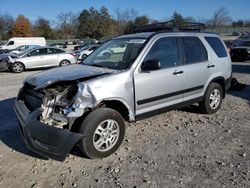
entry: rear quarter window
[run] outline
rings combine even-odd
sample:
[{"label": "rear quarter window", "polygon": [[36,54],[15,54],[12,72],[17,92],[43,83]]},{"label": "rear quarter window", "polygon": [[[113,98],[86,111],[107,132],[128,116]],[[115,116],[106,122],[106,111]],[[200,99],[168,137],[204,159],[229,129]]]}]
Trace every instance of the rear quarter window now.
[{"label": "rear quarter window", "polygon": [[223,44],[219,38],[217,37],[205,37],[205,39],[209,44],[213,50],[219,58],[223,58],[228,56],[227,53],[227,52]]}]

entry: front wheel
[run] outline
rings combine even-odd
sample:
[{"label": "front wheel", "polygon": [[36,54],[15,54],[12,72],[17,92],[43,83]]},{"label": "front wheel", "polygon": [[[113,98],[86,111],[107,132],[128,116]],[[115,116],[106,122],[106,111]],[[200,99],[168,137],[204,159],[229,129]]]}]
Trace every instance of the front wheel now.
[{"label": "front wheel", "polygon": [[122,116],[116,111],[112,109],[106,108],[101,108],[95,110],[89,114],[87,116],[82,123],[80,128],[80,132],[84,135],[83,139],[80,141],[79,146],[81,150],[87,157],[92,158],[103,158],[108,156],[115,152],[118,149],[122,142],[125,134],[125,124]]},{"label": "front wheel", "polygon": [[24,65],[20,62],[15,62],[11,67],[12,72],[16,73],[20,73],[24,71]]},{"label": "front wheel", "polygon": [[221,85],[217,83],[211,83],[208,87],[204,97],[203,101],[199,103],[199,106],[202,113],[207,114],[211,114],[217,112],[220,108],[222,103],[223,95],[223,91]]}]

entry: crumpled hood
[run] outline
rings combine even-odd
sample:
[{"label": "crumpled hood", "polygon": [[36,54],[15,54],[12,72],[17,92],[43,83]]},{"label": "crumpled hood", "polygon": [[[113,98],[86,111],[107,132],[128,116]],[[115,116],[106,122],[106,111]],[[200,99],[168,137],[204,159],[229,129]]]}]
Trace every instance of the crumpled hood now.
[{"label": "crumpled hood", "polygon": [[114,72],[116,71],[114,70],[108,69],[90,66],[82,65],[69,65],[71,66],[67,66],[58,68],[50,69],[50,70],[39,73],[32,75],[25,80],[24,82],[26,82],[37,87],[34,89],[41,89],[47,87],[47,86],[57,82],[64,81],[70,81],[91,77],[91,78],[100,76]]}]

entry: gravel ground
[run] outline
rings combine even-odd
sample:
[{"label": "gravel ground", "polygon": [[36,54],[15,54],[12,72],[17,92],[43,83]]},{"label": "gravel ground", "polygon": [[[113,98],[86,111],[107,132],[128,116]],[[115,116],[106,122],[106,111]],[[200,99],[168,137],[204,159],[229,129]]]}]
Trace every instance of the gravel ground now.
[{"label": "gravel ground", "polygon": [[127,125],[126,138],[118,151],[108,158],[97,160],[91,160],[82,157],[78,149],[74,149],[64,162],[43,159],[35,153],[27,150],[20,136],[12,106],[23,79],[37,71],[21,73],[23,74],[0,73],[0,187],[123,187],[250,187],[250,73],[250,63],[233,63],[234,77],[248,86],[242,91],[228,93],[220,111],[212,115],[201,115],[195,106],[169,112]]}]

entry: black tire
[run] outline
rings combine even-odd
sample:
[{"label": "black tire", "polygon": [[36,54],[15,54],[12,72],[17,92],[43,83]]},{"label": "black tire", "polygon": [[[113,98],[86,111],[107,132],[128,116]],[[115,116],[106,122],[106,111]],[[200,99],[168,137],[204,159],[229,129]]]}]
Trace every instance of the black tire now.
[{"label": "black tire", "polygon": [[23,64],[24,63],[18,62],[16,62],[12,64],[11,67],[11,71],[15,73],[19,73],[23,72],[25,68]]},{"label": "black tire", "polygon": [[[222,103],[223,97],[223,90],[220,84],[216,83],[211,83],[208,87],[205,93],[205,95],[203,101],[199,103],[199,107],[201,112],[205,114],[212,114],[217,112],[220,108]],[[219,91],[218,96],[218,102],[217,102],[213,105],[212,104],[213,101],[210,97],[212,97],[213,93],[217,92]],[[211,105],[213,106],[214,107],[211,107]]]},{"label": "black tire", "polygon": [[81,58],[81,60],[83,60],[87,58],[87,55],[85,54],[83,54]]},{"label": "black tire", "polygon": [[[83,121],[80,128],[80,133],[84,134],[84,138],[80,141],[79,145],[80,149],[85,155],[87,157],[92,158],[90,159],[97,158],[103,158],[108,156],[115,152],[118,149],[122,142],[124,138],[125,132],[125,123],[122,116],[116,111],[112,109],[106,108],[101,108],[95,110],[89,114],[87,116]],[[108,150],[102,151],[103,150],[107,147],[107,143],[102,143],[102,147],[98,148],[94,145],[99,141],[105,139],[105,137],[105,135],[100,136],[96,133],[98,129],[96,128],[100,128],[100,126],[107,126],[107,127],[102,130],[108,131],[108,125],[109,124],[105,125],[106,121],[111,121],[116,123],[111,126],[115,126],[116,130],[111,130],[119,132],[119,135],[115,137],[115,141],[112,146]],[[113,135],[110,133],[105,132],[107,133],[106,137],[108,135]],[[110,139],[111,138],[106,138],[106,139]]]},{"label": "black tire", "polygon": [[62,60],[59,65],[59,66],[63,67],[61,66],[66,66],[70,65],[70,61],[68,60]]}]

